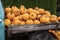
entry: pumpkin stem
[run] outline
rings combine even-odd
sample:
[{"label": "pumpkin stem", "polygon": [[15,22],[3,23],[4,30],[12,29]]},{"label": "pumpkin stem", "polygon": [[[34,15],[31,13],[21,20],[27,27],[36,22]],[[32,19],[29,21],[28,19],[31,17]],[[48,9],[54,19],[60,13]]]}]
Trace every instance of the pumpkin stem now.
[{"label": "pumpkin stem", "polygon": [[10,8],[10,6],[7,7]]}]

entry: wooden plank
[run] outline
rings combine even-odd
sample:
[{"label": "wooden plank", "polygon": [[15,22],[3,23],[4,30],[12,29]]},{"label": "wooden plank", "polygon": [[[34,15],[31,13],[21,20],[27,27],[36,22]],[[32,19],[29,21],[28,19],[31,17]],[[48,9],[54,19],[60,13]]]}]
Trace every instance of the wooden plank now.
[{"label": "wooden plank", "polygon": [[20,26],[16,26],[9,29],[7,30],[11,30],[12,33],[17,33],[28,32],[40,30],[44,30],[53,29],[57,26],[55,25],[46,25],[38,27],[36,26],[37,27],[31,26],[26,26],[28,27]]}]

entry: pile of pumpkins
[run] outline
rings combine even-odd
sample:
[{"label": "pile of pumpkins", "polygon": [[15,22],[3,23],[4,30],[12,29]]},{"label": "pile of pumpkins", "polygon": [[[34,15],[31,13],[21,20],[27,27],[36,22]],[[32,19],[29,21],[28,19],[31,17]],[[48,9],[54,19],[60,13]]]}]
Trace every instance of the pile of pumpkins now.
[{"label": "pile of pumpkins", "polygon": [[58,40],[60,40],[60,31],[59,30],[57,31],[53,30],[49,30],[50,33],[54,34],[57,39]]},{"label": "pile of pumpkins", "polygon": [[14,25],[22,25],[29,24],[27,25],[34,24],[38,24],[45,23],[58,22],[60,21],[60,17],[58,17],[55,15],[51,15],[50,11],[48,11],[42,8],[36,7],[34,9],[32,8],[28,8],[28,9],[23,5],[21,5],[20,8],[15,7],[17,6],[7,7],[5,9],[5,21],[4,19],[5,26]]}]

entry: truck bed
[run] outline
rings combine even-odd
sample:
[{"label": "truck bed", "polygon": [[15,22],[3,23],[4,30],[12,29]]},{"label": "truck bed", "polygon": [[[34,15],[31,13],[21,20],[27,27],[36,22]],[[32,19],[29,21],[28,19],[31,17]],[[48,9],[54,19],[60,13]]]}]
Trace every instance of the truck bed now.
[{"label": "truck bed", "polygon": [[60,28],[60,24],[59,26],[60,23],[50,23],[48,24],[38,24],[26,25],[13,25],[15,26],[10,25],[8,28],[9,31],[14,34],[17,33],[29,32],[34,31],[42,30],[46,30],[51,29]]}]

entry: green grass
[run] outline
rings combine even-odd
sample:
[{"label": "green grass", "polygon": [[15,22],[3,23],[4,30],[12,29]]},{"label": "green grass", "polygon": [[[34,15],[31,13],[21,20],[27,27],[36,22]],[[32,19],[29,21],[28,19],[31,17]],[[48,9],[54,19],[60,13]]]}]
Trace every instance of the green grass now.
[{"label": "green grass", "polygon": [[22,5],[26,6],[26,8],[32,7],[33,8],[37,6],[38,7],[43,8],[47,10],[51,11],[52,14],[56,14],[56,0],[3,0],[3,2],[4,8],[8,6],[10,6],[10,7],[14,5],[18,7],[20,7],[20,5]]}]

